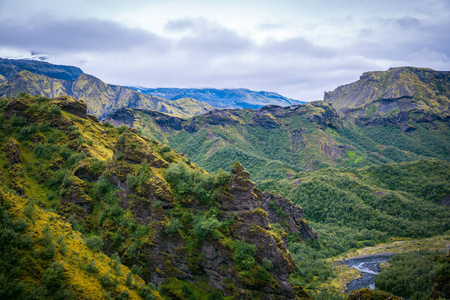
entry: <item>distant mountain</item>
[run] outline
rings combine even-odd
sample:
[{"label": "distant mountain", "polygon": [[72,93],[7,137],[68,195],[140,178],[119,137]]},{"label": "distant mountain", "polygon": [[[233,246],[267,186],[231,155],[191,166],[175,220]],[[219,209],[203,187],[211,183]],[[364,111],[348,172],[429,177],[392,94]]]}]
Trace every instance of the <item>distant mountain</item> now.
[{"label": "distant mountain", "polygon": [[87,104],[88,112],[102,118],[116,110],[125,107],[156,110],[179,117],[189,117],[215,109],[212,105],[195,100],[186,98],[175,101],[171,101],[161,98],[140,93],[127,87],[107,84],[95,77],[84,73],[81,69],[74,67],[55,65],[40,61],[0,59],[0,97],[13,97],[21,92],[25,92],[31,95],[37,95],[49,97],[57,97],[63,95],[71,96],[77,99],[82,100]]},{"label": "distant mountain", "polygon": [[22,60],[4,59],[0,58],[0,83],[4,82],[11,79],[18,74],[23,71],[28,71],[35,74],[40,75],[46,76],[51,78],[65,80],[74,80],[80,76],[83,72],[80,68],[71,66],[57,65],[51,64],[46,62],[33,60]]},{"label": "distant mountain", "polygon": [[171,100],[176,100],[182,98],[192,98],[209,104],[215,107],[222,108],[248,108],[257,109],[263,106],[270,105],[287,106],[307,103],[298,100],[290,99],[276,93],[263,91],[254,91],[246,89],[191,89],[169,88],[150,88],[130,87],[142,93]]},{"label": "distant mountain", "polygon": [[448,118],[450,115],[450,72],[435,71],[430,69],[407,67],[401,67],[397,68],[392,68],[387,71],[369,72],[364,73],[359,80],[353,83],[341,86],[330,92],[325,92],[324,101],[331,104],[339,113],[344,116],[360,119],[365,122],[382,117],[391,116],[395,116],[402,112],[415,112],[427,118]]},{"label": "distant mountain", "polygon": [[215,171],[219,168],[227,169],[234,161],[239,160],[258,178],[286,178],[300,171],[332,167],[353,166],[360,167],[382,163],[413,161],[427,157],[450,161],[450,130],[449,123],[450,73],[409,67],[391,69],[386,72],[369,72],[364,74],[359,81],[338,88],[334,91],[325,94],[325,101],[316,101],[288,107],[268,106],[256,110],[244,109],[239,110],[231,109],[216,111],[184,120],[158,113],[141,110],[120,110],[108,117],[115,126],[124,123],[129,126],[141,128],[144,133],[190,156],[198,164],[210,171]]}]

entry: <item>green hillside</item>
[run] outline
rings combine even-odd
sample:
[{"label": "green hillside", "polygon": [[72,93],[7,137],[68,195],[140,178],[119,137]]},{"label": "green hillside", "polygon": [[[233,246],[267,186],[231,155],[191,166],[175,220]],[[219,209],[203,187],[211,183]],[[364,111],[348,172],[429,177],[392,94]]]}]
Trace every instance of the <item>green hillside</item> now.
[{"label": "green hillside", "polygon": [[229,172],[208,173],[196,166],[185,156],[156,141],[138,134],[136,130],[121,126],[117,128],[98,122],[97,118],[86,113],[86,104],[67,97],[52,98],[24,96],[12,99],[0,98],[0,197],[0,228],[2,235],[0,253],[4,267],[0,269],[0,298],[17,299],[140,299],[155,299],[161,296],[167,299],[193,298],[198,299],[248,298],[265,299],[270,296],[279,299],[296,299],[309,296],[304,289],[289,282],[289,277],[296,265],[288,250],[288,235],[296,235],[297,243],[318,237],[304,219],[302,209],[283,197],[257,189],[242,165],[236,162]]},{"label": "green hillside", "polygon": [[403,130],[403,125],[394,123],[370,125],[354,124],[339,116],[329,104],[319,101],[286,108],[270,106],[256,110],[220,110],[185,120],[154,112],[139,110],[124,109],[110,115],[107,120],[116,125],[124,124],[139,129],[146,135],[167,144],[178,151],[185,153],[194,161],[209,171],[216,171],[220,168],[227,169],[236,161],[243,163],[252,173],[256,179],[271,178],[281,179],[289,177],[302,170],[314,170],[326,167],[360,167],[382,163],[412,161],[427,157],[437,158],[446,161],[450,161],[450,129],[446,121],[439,119],[431,119],[427,122],[409,121],[410,130]]}]

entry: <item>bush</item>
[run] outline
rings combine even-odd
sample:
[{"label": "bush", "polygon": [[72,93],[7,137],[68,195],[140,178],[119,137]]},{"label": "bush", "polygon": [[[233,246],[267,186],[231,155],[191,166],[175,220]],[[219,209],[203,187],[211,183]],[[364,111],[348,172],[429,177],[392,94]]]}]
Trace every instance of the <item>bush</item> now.
[{"label": "bush", "polygon": [[58,105],[54,104],[52,105],[51,106],[49,110],[50,114],[57,116],[60,116],[61,114],[61,109]]},{"label": "bush", "polygon": [[212,234],[214,236],[214,231],[220,227],[221,227],[222,223],[218,221],[216,217],[215,216],[207,217],[199,216],[195,218],[194,223],[193,231],[195,236],[200,240],[204,240],[209,238]]},{"label": "bush", "polygon": [[119,134],[121,134],[127,130],[128,128],[129,127],[124,124],[121,124],[121,125],[117,127],[117,130]]},{"label": "bush", "polygon": [[10,120],[12,126],[13,125],[15,127],[21,127],[27,124],[28,124],[28,120],[25,118],[20,116],[14,115],[13,115]]},{"label": "bush", "polygon": [[98,196],[104,195],[108,193],[109,189],[113,187],[112,186],[109,180],[109,176],[107,172],[103,172],[101,176],[99,178],[97,182],[94,187],[95,194]]},{"label": "bush", "polygon": [[262,265],[265,269],[269,271],[273,269],[273,265],[271,261],[269,259],[265,258],[263,258],[262,263]]},{"label": "bush", "polygon": [[109,127],[110,128],[115,126],[108,121],[104,122],[103,125],[105,127]]},{"label": "bush", "polygon": [[106,288],[111,287],[117,286],[118,282],[116,278],[115,277],[114,281],[108,273],[105,273],[103,276],[99,277],[99,281],[102,286]]},{"label": "bush", "polygon": [[142,285],[140,289],[139,294],[144,300],[152,300],[156,299],[150,287],[148,286]]},{"label": "bush", "polygon": [[132,276],[132,272],[130,272],[127,274],[126,281],[126,285],[129,287],[133,286],[132,285],[133,280]]},{"label": "bush", "polygon": [[53,262],[48,269],[44,271],[42,279],[42,281],[44,285],[50,292],[54,292],[62,286],[64,279],[64,274],[65,270],[62,264],[61,264],[57,262]]},{"label": "bush", "polygon": [[88,273],[93,274],[97,273],[98,271],[98,269],[96,265],[95,260],[91,259],[93,260],[91,260],[86,264],[85,269]]},{"label": "bush", "polygon": [[256,264],[256,261],[254,257],[255,256],[257,251],[257,247],[255,245],[247,243],[243,241],[236,241],[235,244],[235,248],[234,252],[233,257],[234,260],[241,269],[246,270],[250,270],[250,268]]},{"label": "bush", "polygon": [[167,235],[172,235],[178,231],[180,229],[181,225],[178,219],[171,219],[167,225],[166,223],[164,230]]},{"label": "bush", "polygon": [[103,248],[104,243],[103,243],[102,239],[98,236],[93,236],[85,239],[85,243],[88,247],[89,248],[94,251],[98,251]]}]

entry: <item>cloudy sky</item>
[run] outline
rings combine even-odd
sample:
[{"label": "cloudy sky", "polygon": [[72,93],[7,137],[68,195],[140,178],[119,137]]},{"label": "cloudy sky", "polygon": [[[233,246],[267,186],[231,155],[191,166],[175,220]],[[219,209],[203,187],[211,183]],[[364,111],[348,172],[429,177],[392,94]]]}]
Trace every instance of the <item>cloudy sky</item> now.
[{"label": "cloudy sky", "polygon": [[342,1],[326,0],[191,0],[112,0],[108,1],[98,0],[0,0],[0,57],[26,57],[33,53],[47,55],[51,63],[74,65],[108,83],[149,87],[242,88],[271,91],[299,100],[323,99],[323,92],[357,80],[362,72],[406,65],[432,68],[438,70],[450,70],[450,0],[348,0]]}]

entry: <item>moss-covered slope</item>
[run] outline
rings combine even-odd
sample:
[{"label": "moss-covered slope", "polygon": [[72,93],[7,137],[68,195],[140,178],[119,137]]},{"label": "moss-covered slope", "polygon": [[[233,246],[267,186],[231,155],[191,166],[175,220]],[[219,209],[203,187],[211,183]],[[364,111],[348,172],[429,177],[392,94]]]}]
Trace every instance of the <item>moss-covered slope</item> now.
[{"label": "moss-covered slope", "polygon": [[220,168],[227,169],[237,160],[241,161],[252,173],[256,179],[274,178],[279,179],[286,178],[302,170],[312,170],[328,167],[341,167],[354,166],[359,167],[381,163],[412,161],[427,157],[450,161],[450,129],[446,120],[436,119],[417,121],[410,119],[404,119],[400,122],[363,124],[362,122],[355,124],[339,116],[330,105],[321,101],[317,101],[303,105],[284,108],[273,106],[266,107],[256,110],[220,110],[185,120],[160,113],[142,110],[123,109],[111,114],[107,120],[117,126],[121,124],[137,128],[146,135],[168,144],[178,151],[186,153],[197,163],[209,171],[216,171]]},{"label": "moss-covered slope", "polygon": [[[87,288],[81,298],[102,294],[102,297],[142,297],[147,300],[158,296],[156,289],[167,298],[186,298],[228,297],[292,299],[305,294],[302,288],[292,286],[288,279],[296,265],[287,249],[287,235],[296,235],[300,240],[318,237],[303,219],[303,211],[289,200],[278,195],[262,192],[255,187],[249,175],[239,163],[233,165],[232,174],[222,171],[210,175],[167,146],[123,126],[116,128],[99,123],[96,117],[86,113],[86,105],[69,97],[49,98],[28,96],[14,99],[1,99],[0,106],[0,179],[2,183],[2,208],[14,220],[25,219],[28,224],[17,233],[33,233],[32,242],[19,257],[29,259],[28,268],[42,268],[40,272],[30,273],[25,265],[18,265],[15,277],[17,285],[24,285],[23,295],[33,293],[42,286],[49,298],[65,291],[80,295],[87,280],[96,291],[91,293]],[[39,277],[49,268],[62,279],[56,288]],[[42,248],[48,247],[58,265],[36,261]],[[60,236],[68,248],[65,254],[57,253]],[[44,235],[55,237],[41,241]],[[120,266],[119,261],[132,270]]]}]

